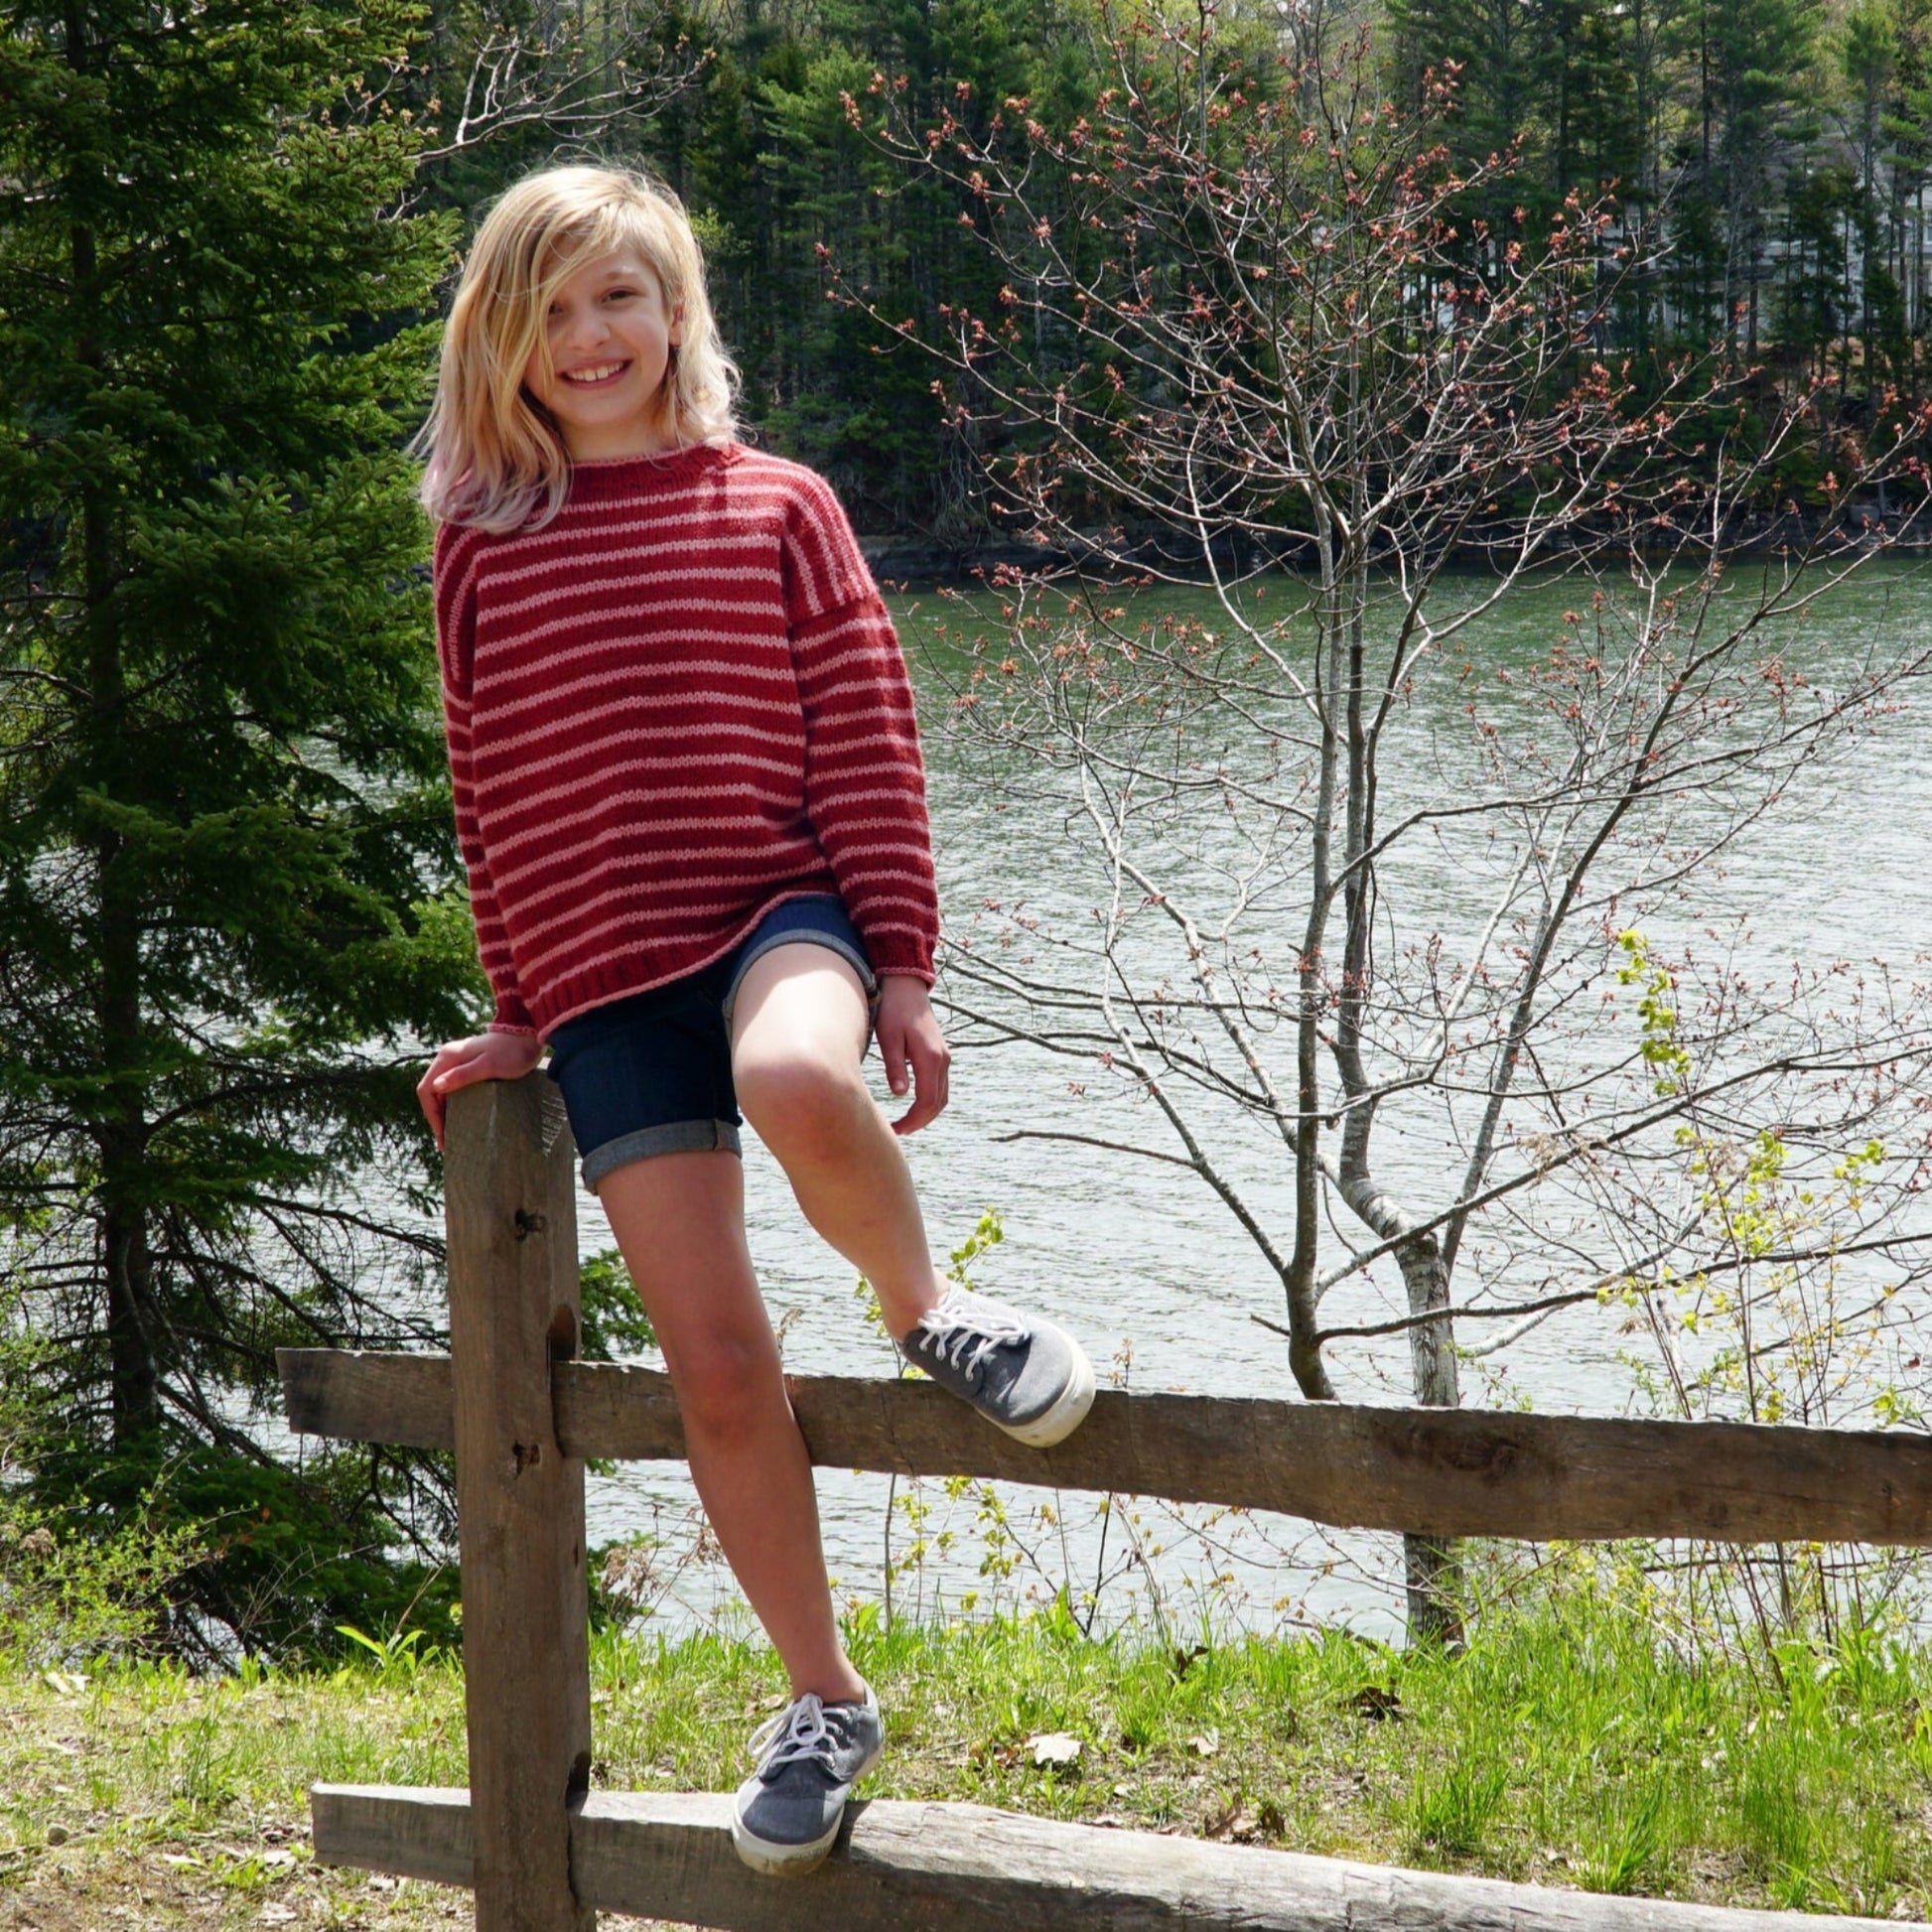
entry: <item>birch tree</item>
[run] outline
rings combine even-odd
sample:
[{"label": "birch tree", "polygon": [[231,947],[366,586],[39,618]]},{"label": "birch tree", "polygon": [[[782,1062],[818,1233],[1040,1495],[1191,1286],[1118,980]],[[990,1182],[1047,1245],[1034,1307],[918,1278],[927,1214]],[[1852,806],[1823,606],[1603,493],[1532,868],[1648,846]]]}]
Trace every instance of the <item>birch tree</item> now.
[{"label": "birch tree", "polygon": [[[1092,908],[956,950],[947,972],[965,1026],[1069,1058],[1160,1121],[1164,1138],[1037,1129],[1183,1166],[1215,1193],[1281,1286],[1288,1367],[1306,1397],[1334,1399],[1336,1340],[1406,1334],[1417,1403],[1458,1403],[1457,1317],[1505,1316],[1514,1333],[1560,1307],[1649,1289],[1694,1265],[1709,1222],[1682,1216],[1643,1253],[1602,1251],[1564,1176],[1612,1192],[1698,1133],[1750,1135],[1794,1107],[1822,1109],[1847,1063],[1872,1070],[1894,1115],[1924,1042],[1901,1008],[1826,1016],[1814,985],[1721,1000],[1704,1022],[1678,1013],[1644,921],[1679,911],[1712,862],[1846,730],[1889,702],[1920,657],[1842,654],[1828,699],[1802,678],[1816,601],[1901,528],[1854,527],[1878,479],[1915,503],[1924,484],[1906,440],[1924,425],[1894,405],[1868,443],[1829,437],[1839,464],[1812,513],[1778,497],[1775,479],[1793,441],[1820,437],[1817,392],[1755,414],[1741,405],[1755,373],[1690,361],[1637,381],[1595,346],[1633,263],[1604,212],[1572,197],[1545,228],[1468,219],[1508,186],[1509,155],[1458,173],[1439,138],[1453,76],[1436,76],[1416,113],[1386,103],[1365,39],[1303,63],[1231,35],[1210,4],[1176,22],[1102,16],[1109,81],[1090,114],[1050,128],[1015,97],[986,137],[895,124],[886,75],[849,109],[912,166],[952,180],[968,222],[1007,271],[997,314],[951,311],[939,342],[955,423],[983,448],[995,506],[1054,564],[998,573],[1004,622],[955,697],[961,726],[1037,772],[1031,808],[1062,813],[1098,884]],[[1412,1630],[1453,1634],[1451,1553],[1418,1536],[1405,1552]],[[1567,606],[1535,653],[1509,662],[1493,646],[1505,606],[1559,580]],[[1326,1298],[1393,1266],[1403,1311],[1382,1323],[1333,1318]],[[1204,584],[1213,616],[1134,621],[1122,592]],[[1843,1123],[1813,1113],[1816,1145],[1873,1126],[1866,1095],[1841,1092]],[[1257,1126],[1275,1145],[1277,1186],[1246,1180],[1239,1145]],[[1744,532],[1760,540],[1757,563],[1730,567]]]}]

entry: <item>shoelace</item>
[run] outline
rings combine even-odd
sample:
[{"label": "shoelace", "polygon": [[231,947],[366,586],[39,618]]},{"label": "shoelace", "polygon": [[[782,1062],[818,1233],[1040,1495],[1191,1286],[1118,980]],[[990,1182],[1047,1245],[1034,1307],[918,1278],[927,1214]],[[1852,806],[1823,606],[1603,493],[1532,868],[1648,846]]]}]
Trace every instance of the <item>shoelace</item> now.
[{"label": "shoelace", "polygon": [[955,1291],[947,1294],[938,1307],[923,1313],[907,1342],[911,1349],[930,1353],[960,1369],[969,1384],[975,1381],[986,1358],[1002,1345],[1029,1340],[1031,1331],[1025,1324],[988,1313],[975,1312],[973,1302]]},{"label": "shoelace", "polygon": [[839,1729],[845,1721],[837,1716],[828,1719],[820,1696],[809,1692],[758,1726],[749,1741],[748,1750],[762,1774],[792,1761],[814,1757],[829,1761],[838,1747],[849,1741]]}]

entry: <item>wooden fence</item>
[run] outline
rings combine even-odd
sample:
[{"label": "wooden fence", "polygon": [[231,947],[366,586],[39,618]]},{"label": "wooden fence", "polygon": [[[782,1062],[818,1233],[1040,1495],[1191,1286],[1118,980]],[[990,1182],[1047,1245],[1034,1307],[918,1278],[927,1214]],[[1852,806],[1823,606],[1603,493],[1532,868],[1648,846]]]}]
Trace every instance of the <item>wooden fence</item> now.
[{"label": "wooden fence", "polygon": [[[726,1796],[593,1793],[583,1460],[681,1458],[683,1436],[665,1375],[575,1360],[579,1334],[574,1153],[551,1082],[538,1075],[461,1090],[450,1105],[447,1174],[451,1355],[287,1350],[279,1357],[292,1427],[333,1438],[455,1449],[470,1770],[469,1790],[317,1785],[311,1797],[318,1860],[473,1887],[479,1932],[591,1932],[599,1908],[744,1932],[998,1932],[1245,1928],[1250,1932],[1411,1932],[1418,1926],[1555,1932],[1587,1922],[1607,1932],[1791,1932],[1793,1916],[1622,1900],[1013,1817],[966,1806],[854,1803],[834,1859],[807,1880],[754,1875],[731,1851]],[[814,1464],[923,1475],[963,1475],[1276,1510],[1342,1527],[1546,1539],[1649,1536],[1932,1545],[1932,1439],[1898,1434],[1391,1409],[1102,1391],[1077,1435],[1044,1452],[1015,1445],[929,1383],[803,1376],[786,1381]]]}]

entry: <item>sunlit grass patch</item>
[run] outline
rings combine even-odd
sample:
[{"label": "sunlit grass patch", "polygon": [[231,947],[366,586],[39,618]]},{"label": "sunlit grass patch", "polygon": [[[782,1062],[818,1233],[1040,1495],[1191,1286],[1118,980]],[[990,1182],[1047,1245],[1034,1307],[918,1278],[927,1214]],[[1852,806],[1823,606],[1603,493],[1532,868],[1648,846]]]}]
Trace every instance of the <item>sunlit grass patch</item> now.
[{"label": "sunlit grass patch", "polygon": [[[1063,1611],[935,1626],[857,1619],[848,1641],[888,1713],[889,1755],[867,1789],[879,1797],[968,1801],[1048,1816],[1615,1892],[1831,1912],[1931,1917],[1932,1659],[1920,1646],[1868,1635],[1732,1657],[1687,1657],[1614,1592],[1553,1590],[1475,1618],[1463,1651],[1402,1650],[1340,1632],[1182,1646],[1128,1632],[1088,1641]],[[370,1643],[340,1670],[197,1679],[161,1662],[0,1675],[10,1725],[0,1727],[0,1885],[86,1887],[88,1873],[147,1872],[199,1901],[196,1927],[267,1923],[253,1907],[313,1893],[314,1917],[400,1928],[441,1923],[448,1896],[311,1866],[305,1792],[312,1781],[461,1785],[466,1777],[461,1664],[442,1651]],[[745,1773],[747,1736],[786,1696],[781,1670],[760,1641],[716,1632],[675,1641],[603,1629],[592,1640],[595,1781],[601,1788],[731,1789]]]}]

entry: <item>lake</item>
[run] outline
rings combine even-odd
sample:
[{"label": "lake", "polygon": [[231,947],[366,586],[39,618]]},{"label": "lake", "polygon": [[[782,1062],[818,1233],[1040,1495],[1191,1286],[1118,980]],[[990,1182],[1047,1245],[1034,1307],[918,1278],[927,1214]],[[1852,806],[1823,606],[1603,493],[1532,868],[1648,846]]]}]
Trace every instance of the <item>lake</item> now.
[{"label": "lake", "polygon": [[[975,1284],[1047,1311],[1080,1333],[1099,1370],[1142,1388],[1293,1398],[1284,1341],[1252,1317],[1284,1318],[1277,1277],[1222,1202],[1191,1172],[1084,1145],[1004,1137],[1041,1129],[1176,1150],[1161,1119],[1112,1090],[1103,1070],[1022,1044],[982,1043],[957,1030],[950,1109],[907,1146],[936,1253],[960,1244],[990,1206],[1004,1219],[1005,1241],[974,1265]],[[1091,1498],[928,1482],[897,1486],[890,1540],[900,1562],[921,1538],[926,1554],[895,1582],[896,1608],[922,1616],[1047,1600],[1063,1581],[1077,1602],[1098,1581],[1100,1621],[1158,1614],[1178,1636],[1208,1624],[1343,1621],[1382,1637],[1401,1631],[1397,1540],[1151,1503],[1104,1524]],[[1923,985],[1932,937],[1932,745],[1910,686],[1743,826],[1692,886],[1654,886],[1642,924],[1653,943],[1721,949],[1727,970],[1766,986],[1831,956]],[[1015,911],[1044,920],[1040,966],[1053,963],[1052,933],[1077,931],[1108,889],[1067,810],[1066,776],[962,735],[950,692],[969,668],[971,639],[1003,634],[983,594],[970,607],[928,592],[891,599],[921,694],[936,852],[949,934],[1012,961]],[[867,1321],[851,1271],[805,1228],[779,1172],[747,1133],[751,1244],[793,1370],[895,1373],[896,1354]],[[1463,1367],[1463,1400],[1597,1415],[1646,1408],[1657,1351],[1621,1311],[1586,1303]],[[1932,641],[1932,583],[1921,566],[1885,561],[1792,626],[1779,647],[1810,679],[1797,708],[1829,698],[1866,655]],[[681,1467],[632,1465],[591,1482],[592,1539],[658,1534],[666,1626],[742,1618],[722,1567],[691,1551],[692,1492]],[[1492,900],[1493,849],[1453,819],[1390,859],[1387,896],[1402,906],[1402,942],[1440,937],[1446,959],[1471,948]],[[1386,824],[1469,779],[1469,685],[1446,668],[1424,670],[1391,721],[1381,811]],[[1479,667],[1489,714],[1521,730],[1520,690],[1587,595],[1573,582],[1526,587],[1472,626],[1448,656]],[[1455,1299],[1468,1300],[1482,1271],[1502,1294],[1585,1281],[1590,1256],[1624,1253],[1575,1188],[1488,1253],[1466,1249]],[[881,1598],[888,1531],[887,1479],[825,1470],[819,1484],[828,1556],[841,1597],[854,1606]],[[1463,1115],[1395,1099],[1385,1121],[1385,1182],[1429,1212],[1444,1205]],[[1212,1114],[1223,1160],[1259,1218],[1287,1244],[1291,1179],[1280,1141],[1252,1123]],[[1297,782],[1292,707],[1265,703],[1209,755],[1242,781]],[[1334,1344],[1330,1371],[1346,1400],[1406,1401],[1409,1346],[1399,1337]],[[1203,794],[1197,848],[1173,876],[1214,897],[1246,832]],[[1404,1313],[1399,1277],[1387,1262],[1334,1290],[1323,1320],[1368,1324]],[[1654,837],[1659,855],[1678,853],[1708,836],[1719,815],[1761,800],[1678,800]],[[1164,591],[1138,597],[1128,625],[1156,617],[1225,632],[1225,618],[1205,592]],[[1251,923],[1256,940],[1289,959],[1299,922],[1289,869]],[[1172,968],[1167,923],[1139,919],[1122,942],[1126,965],[1153,978]],[[1579,1072],[1610,1050],[1580,1027],[1549,1073]],[[608,1245],[609,1232],[588,1196],[580,1205],[585,1252]],[[1917,1315],[1916,1286],[1892,1310],[1895,1339]],[[1727,714],[1709,722],[1714,747],[1741,725]],[[1478,1343],[1508,1324],[1463,1324],[1461,1339]],[[1285,1033],[1271,1055],[1293,1072]],[[1345,1253],[1331,1225],[1323,1260]],[[1273,585],[1277,611],[1297,587]],[[1882,1289],[1883,1263],[1860,1277]],[[1669,857],[1644,862],[1661,882]]]}]

